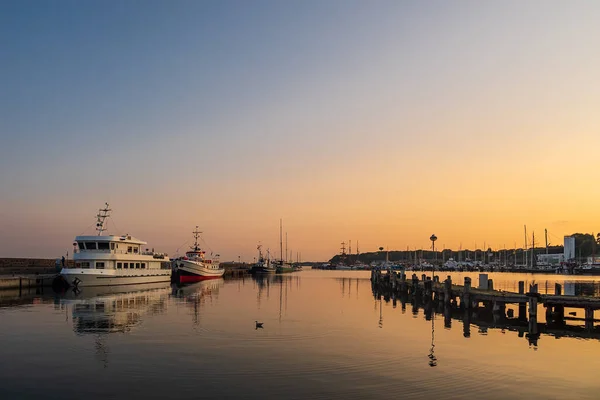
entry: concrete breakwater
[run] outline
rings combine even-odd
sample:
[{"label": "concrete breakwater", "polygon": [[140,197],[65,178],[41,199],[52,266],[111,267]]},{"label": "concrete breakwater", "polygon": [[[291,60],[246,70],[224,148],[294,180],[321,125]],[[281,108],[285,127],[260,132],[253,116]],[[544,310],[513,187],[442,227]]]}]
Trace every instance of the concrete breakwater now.
[{"label": "concrete breakwater", "polygon": [[[0,258],[0,275],[25,274],[42,274],[57,273],[56,265],[56,259],[25,258]],[[73,261],[71,260],[65,260],[66,266],[73,266]]]}]

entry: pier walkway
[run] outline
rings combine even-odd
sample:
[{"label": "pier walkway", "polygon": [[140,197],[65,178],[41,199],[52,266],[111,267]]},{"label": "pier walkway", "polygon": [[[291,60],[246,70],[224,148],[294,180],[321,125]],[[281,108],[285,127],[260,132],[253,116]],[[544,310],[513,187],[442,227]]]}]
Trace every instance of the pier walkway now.
[{"label": "pier walkway", "polygon": [[[524,281],[519,282],[519,293],[494,290],[493,281],[484,274],[480,287],[476,288],[471,286],[471,278],[465,276],[463,286],[453,283],[450,276],[440,283],[439,276],[427,276],[423,274],[419,277],[413,273],[411,278],[407,279],[405,272],[374,270],[370,273],[373,292],[396,298],[409,296],[419,298],[424,304],[441,305],[448,309],[477,310],[482,308],[503,317],[513,318],[513,310],[506,310],[506,304],[513,304],[518,305],[518,321],[529,321],[530,334],[537,334],[537,322],[538,304],[544,305],[546,312],[546,321],[564,325],[564,320],[579,320],[585,322],[585,328],[591,331],[598,320],[594,319],[594,311],[600,309],[600,298],[595,297],[573,296],[561,295],[562,289],[561,284],[555,284],[555,295],[543,295],[538,293],[538,284],[531,284],[526,293]],[[565,308],[577,308],[585,310],[585,315],[582,319],[565,315]]]}]

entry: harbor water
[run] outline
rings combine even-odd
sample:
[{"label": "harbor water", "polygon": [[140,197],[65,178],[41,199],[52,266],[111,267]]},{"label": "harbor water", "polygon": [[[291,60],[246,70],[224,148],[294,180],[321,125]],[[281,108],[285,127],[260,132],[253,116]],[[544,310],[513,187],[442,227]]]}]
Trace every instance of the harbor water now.
[{"label": "harbor water", "polygon": [[[105,399],[110,398],[177,399],[388,399],[475,398],[498,399],[599,398],[600,331],[583,329],[583,322],[571,321],[561,330],[547,330],[534,340],[521,329],[498,322],[453,316],[449,321],[438,313],[429,318],[418,307],[373,295],[368,271],[333,271],[308,270],[286,274],[211,280],[180,287],[170,284],[93,288],[56,294],[46,287],[43,293],[0,292],[0,399]],[[596,277],[490,273],[495,289],[517,291],[518,281],[538,284],[540,294],[553,292],[555,283],[561,283],[564,294],[594,296],[600,292]],[[476,287],[479,273],[449,273],[455,283],[470,275]]]}]

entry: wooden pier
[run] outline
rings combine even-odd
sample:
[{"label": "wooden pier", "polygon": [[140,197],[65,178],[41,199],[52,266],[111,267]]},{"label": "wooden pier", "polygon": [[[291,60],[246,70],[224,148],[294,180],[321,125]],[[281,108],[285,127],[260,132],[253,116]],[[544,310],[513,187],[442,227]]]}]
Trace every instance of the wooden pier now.
[{"label": "wooden pier", "polygon": [[[457,309],[466,312],[489,312],[496,318],[528,325],[528,334],[535,338],[540,333],[537,321],[538,313],[538,305],[543,305],[546,310],[546,322],[563,327],[566,320],[575,320],[584,321],[586,330],[590,332],[594,330],[594,322],[599,322],[594,317],[594,311],[600,308],[600,298],[594,297],[572,296],[561,295],[562,289],[561,284],[555,284],[555,295],[543,295],[538,293],[538,284],[530,285],[526,293],[524,281],[519,282],[519,293],[494,290],[492,279],[483,278],[483,284],[487,284],[485,288],[478,288],[472,287],[471,278],[465,277],[462,285],[455,284],[449,275],[444,281],[440,281],[438,276],[431,277],[424,274],[419,277],[414,272],[409,280],[404,271],[397,272],[393,271],[372,270],[371,275],[371,281],[374,294],[391,298],[395,301],[399,299],[406,301],[410,298],[422,304],[426,313],[436,308],[445,315],[452,315]],[[578,308],[584,310],[584,318],[565,316],[565,308]],[[506,304],[512,304],[518,306],[518,315],[514,319],[514,310],[506,310]]]}]

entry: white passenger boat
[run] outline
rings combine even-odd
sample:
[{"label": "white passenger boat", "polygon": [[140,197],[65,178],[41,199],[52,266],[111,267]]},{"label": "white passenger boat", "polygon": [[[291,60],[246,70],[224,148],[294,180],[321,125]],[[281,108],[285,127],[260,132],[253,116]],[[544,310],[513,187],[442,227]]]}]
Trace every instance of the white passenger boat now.
[{"label": "white passenger boat", "polygon": [[202,280],[219,278],[223,276],[224,272],[224,268],[220,266],[218,253],[212,257],[207,257],[205,251],[200,248],[198,241],[201,233],[196,225],[196,230],[193,232],[195,240],[194,244],[184,257],[179,258],[174,261],[174,269],[178,276],[180,283],[196,282]]},{"label": "white passenger boat", "polygon": [[[161,282],[169,282],[171,275],[167,255],[145,248],[146,242],[137,239],[127,234],[122,236],[112,235],[104,235],[106,219],[111,211],[107,202],[104,208],[100,210],[97,217],[96,229],[98,233],[96,236],[76,236],[74,243],[74,267],[62,269],[60,275],[68,285],[75,287],[120,285],[127,284],[141,284]],[[164,263],[167,268],[162,268]]]}]

